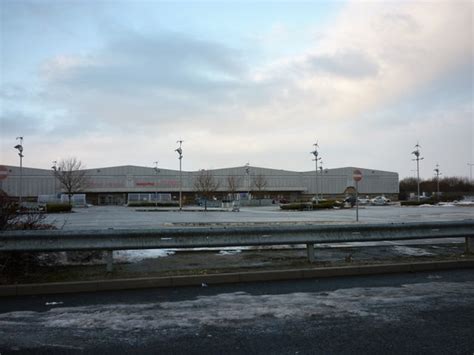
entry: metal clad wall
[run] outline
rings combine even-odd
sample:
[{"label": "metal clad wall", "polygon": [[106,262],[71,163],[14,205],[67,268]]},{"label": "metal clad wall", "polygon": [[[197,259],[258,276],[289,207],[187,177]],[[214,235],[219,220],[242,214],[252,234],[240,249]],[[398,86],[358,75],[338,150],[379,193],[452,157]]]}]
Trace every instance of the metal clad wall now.
[{"label": "metal clad wall", "polygon": [[[153,168],[132,166],[122,166],[86,170],[89,184],[85,191],[93,193],[110,192],[175,192],[179,190],[179,171],[160,168],[157,174]],[[325,169],[322,174],[318,170],[317,185],[314,171],[300,172],[254,167],[250,166],[250,190],[255,190],[253,179],[261,173],[267,181],[266,191],[295,191],[313,195],[317,191],[327,194],[342,194],[348,186],[354,186],[352,175],[354,168],[350,167],[331,169]],[[363,178],[359,185],[359,192],[365,194],[393,194],[398,193],[398,173],[366,169],[361,169]],[[53,194],[59,192],[59,185],[50,170],[42,169],[23,168],[23,196],[36,196],[40,194]],[[249,177],[246,173],[245,166],[230,168],[210,170],[220,184],[219,191],[228,191],[227,177],[234,176],[239,180],[239,191],[249,191]],[[9,173],[8,177],[0,182],[0,187],[11,196],[19,196],[19,167],[7,166]],[[195,190],[194,186],[196,179],[199,175],[199,171],[190,172],[182,171],[183,191],[188,192]]]},{"label": "metal clad wall", "polygon": [[[43,169],[23,168],[22,177],[22,196],[36,196],[40,194],[53,194],[57,192],[56,187],[56,182],[53,176],[52,171]],[[8,177],[0,181],[0,188],[8,194],[12,196],[20,196],[20,168],[12,166],[5,166],[8,170]]]}]

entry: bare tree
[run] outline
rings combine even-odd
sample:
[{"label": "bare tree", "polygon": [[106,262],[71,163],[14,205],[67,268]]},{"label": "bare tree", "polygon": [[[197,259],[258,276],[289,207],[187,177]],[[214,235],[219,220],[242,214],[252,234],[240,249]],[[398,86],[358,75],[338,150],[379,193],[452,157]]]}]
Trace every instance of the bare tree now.
[{"label": "bare tree", "polygon": [[10,228],[17,223],[19,218],[18,209],[18,204],[2,190],[0,190],[0,230],[12,229]]},{"label": "bare tree", "polygon": [[237,189],[240,184],[241,178],[237,176],[232,175],[228,175],[230,176],[227,176],[227,186],[228,190],[232,197],[232,199],[235,199],[235,195],[237,191]]},{"label": "bare tree", "polygon": [[81,161],[74,157],[72,158],[67,158],[60,161],[58,165],[53,167],[54,175],[60,183],[62,188],[68,196],[69,204],[71,204],[71,199],[73,194],[80,192],[87,186],[88,182],[84,168]]},{"label": "bare tree", "polygon": [[207,201],[212,195],[219,187],[219,183],[215,179],[212,173],[208,171],[201,170],[194,183],[194,186],[196,190],[204,200],[205,206],[205,210],[207,210]]},{"label": "bare tree", "polygon": [[262,191],[267,187],[268,183],[267,179],[266,179],[265,175],[261,174],[257,174],[253,179],[253,184],[257,190],[260,198],[261,200]]}]

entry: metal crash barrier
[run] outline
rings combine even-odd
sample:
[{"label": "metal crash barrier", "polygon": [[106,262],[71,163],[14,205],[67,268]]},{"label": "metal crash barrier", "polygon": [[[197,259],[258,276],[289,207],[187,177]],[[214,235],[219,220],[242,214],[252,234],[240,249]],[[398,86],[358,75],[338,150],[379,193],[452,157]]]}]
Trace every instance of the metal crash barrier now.
[{"label": "metal crash barrier", "polygon": [[115,230],[111,229],[101,230],[68,231],[58,230],[18,231],[5,231],[0,233],[0,251],[16,251],[27,252],[103,250],[108,251],[107,260],[107,270],[112,272],[113,250],[146,249],[172,249],[186,248],[254,246],[285,245],[306,244],[309,262],[314,262],[314,244],[333,243],[387,241],[461,237],[466,238],[466,253],[474,253],[474,220],[463,221],[375,224],[313,225],[285,226],[218,227],[212,228],[195,227],[191,228],[168,228],[148,230],[135,230],[129,229]]}]

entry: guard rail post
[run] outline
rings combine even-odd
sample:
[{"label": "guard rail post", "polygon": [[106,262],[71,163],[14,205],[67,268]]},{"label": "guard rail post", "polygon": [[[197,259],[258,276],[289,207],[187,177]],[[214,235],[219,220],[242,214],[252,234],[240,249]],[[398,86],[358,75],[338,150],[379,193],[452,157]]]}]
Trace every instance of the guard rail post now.
[{"label": "guard rail post", "polygon": [[106,257],[106,263],[107,261],[106,270],[108,272],[113,272],[113,250],[107,250]]},{"label": "guard rail post", "polygon": [[474,254],[474,236],[470,236],[472,237],[465,237],[465,253],[468,254]]},{"label": "guard rail post", "polygon": [[307,245],[306,243],[307,249],[307,253],[308,259],[310,263],[314,263],[315,261],[315,257],[314,244],[308,243]]}]

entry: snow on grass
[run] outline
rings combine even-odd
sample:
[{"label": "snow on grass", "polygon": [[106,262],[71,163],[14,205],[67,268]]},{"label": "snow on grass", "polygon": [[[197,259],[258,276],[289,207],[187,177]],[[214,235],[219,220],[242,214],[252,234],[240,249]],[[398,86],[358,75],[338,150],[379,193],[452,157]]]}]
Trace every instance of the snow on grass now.
[{"label": "snow on grass", "polygon": [[105,329],[128,332],[143,330],[176,330],[182,332],[183,327],[194,331],[207,326],[240,327],[242,323],[256,320],[274,322],[287,319],[303,320],[309,317],[317,322],[332,318],[369,317],[377,321],[395,322],[400,321],[405,322],[410,317],[416,316],[416,312],[428,309],[434,310],[446,306],[469,306],[474,294],[474,282],[445,282],[433,281],[424,283],[408,284],[395,287],[357,287],[324,292],[299,292],[287,294],[254,295],[243,292],[226,293],[209,296],[201,296],[189,300],[157,302],[140,304],[112,304],[71,307],[56,307],[45,312],[21,311],[0,314],[0,328],[6,334],[10,332],[17,334],[33,323],[49,329],[60,328],[71,331]]},{"label": "snow on grass", "polygon": [[143,250],[124,250],[114,251],[113,256],[115,261],[122,262],[127,262],[132,263],[141,261],[145,259],[150,259],[154,258],[165,257],[175,254],[175,251],[171,250],[163,249],[145,249]]},{"label": "snow on grass", "polygon": [[460,201],[458,202],[454,203],[459,206],[474,206],[474,201]]},{"label": "snow on grass", "polygon": [[456,207],[456,204],[450,203],[439,203],[439,206],[442,207]]},{"label": "snow on grass", "polygon": [[217,254],[225,256],[228,255],[235,255],[240,253],[243,251],[240,249],[233,249],[229,250],[222,250]]},{"label": "snow on grass", "polygon": [[425,250],[419,248],[403,246],[397,245],[399,246],[394,246],[393,249],[399,254],[413,256],[424,256],[433,255],[432,253],[428,252]]}]

